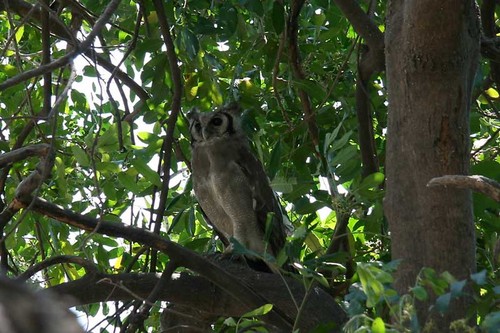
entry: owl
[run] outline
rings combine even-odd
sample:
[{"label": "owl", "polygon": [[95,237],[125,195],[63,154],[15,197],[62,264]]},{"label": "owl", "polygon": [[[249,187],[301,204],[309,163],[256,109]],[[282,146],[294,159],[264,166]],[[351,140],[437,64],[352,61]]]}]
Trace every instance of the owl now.
[{"label": "owl", "polygon": [[[194,110],[188,114],[192,151],[192,176],[194,191],[200,206],[226,247],[225,253],[232,253],[232,247],[228,240],[232,237],[247,248],[261,255],[268,253],[276,256],[284,245],[286,236],[281,207],[270,185],[262,165],[252,152],[248,140],[241,127],[241,110],[237,103],[217,109],[212,112],[201,112]],[[270,224],[267,230],[266,223]]]}]

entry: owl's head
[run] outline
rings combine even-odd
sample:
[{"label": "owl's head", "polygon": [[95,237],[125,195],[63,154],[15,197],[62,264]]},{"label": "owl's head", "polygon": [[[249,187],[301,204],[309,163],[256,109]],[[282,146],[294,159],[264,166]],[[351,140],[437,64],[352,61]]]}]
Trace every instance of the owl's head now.
[{"label": "owl's head", "polygon": [[241,109],[238,104],[234,103],[210,112],[200,112],[196,109],[194,109],[187,114],[191,136],[192,145],[222,138],[227,138],[234,135],[241,135],[242,132],[240,123]]}]

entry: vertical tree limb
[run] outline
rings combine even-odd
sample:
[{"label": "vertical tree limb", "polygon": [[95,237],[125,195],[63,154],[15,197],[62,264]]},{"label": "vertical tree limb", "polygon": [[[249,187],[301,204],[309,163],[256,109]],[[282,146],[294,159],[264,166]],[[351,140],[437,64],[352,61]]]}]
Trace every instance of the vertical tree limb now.
[{"label": "vertical tree limb", "polygon": [[[175,126],[181,108],[182,86],[181,74],[175,49],[163,3],[161,0],[152,0],[159,19],[160,29],[166,47],[166,51],[173,83],[173,93],[170,114],[166,123],[167,127],[166,134],[162,148],[164,154],[163,159],[163,179],[159,202],[155,221],[154,232],[158,234],[160,230],[162,221],[166,207],[169,188],[170,176],[170,169]],[[156,253],[153,253],[151,263],[151,269],[154,273],[156,264]]]}]

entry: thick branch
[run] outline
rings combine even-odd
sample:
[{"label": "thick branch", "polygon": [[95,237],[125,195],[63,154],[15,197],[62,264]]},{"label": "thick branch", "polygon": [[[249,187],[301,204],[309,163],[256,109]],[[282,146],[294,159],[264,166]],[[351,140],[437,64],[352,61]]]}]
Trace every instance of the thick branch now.
[{"label": "thick branch", "polygon": [[51,145],[45,144],[36,144],[14,150],[0,155],[0,169],[6,166],[16,162],[21,161],[29,157],[34,156],[45,157],[49,151]]},{"label": "thick branch", "polygon": [[334,0],[334,2],[344,14],[353,27],[357,34],[361,36],[369,47],[374,50],[384,50],[384,36],[377,26],[363,10],[359,6],[357,2],[353,0]]},{"label": "thick branch", "polygon": [[447,175],[440,177],[432,178],[427,185],[428,187],[443,186],[449,186],[457,188],[465,189],[469,189],[486,195],[498,202],[500,202],[500,183],[486,177],[477,175],[470,176],[458,175]]},{"label": "thick branch", "polygon": [[33,332],[44,333],[83,333],[83,330],[79,326],[74,315],[67,311],[66,306],[47,293],[43,295],[37,294],[20,284],[1,276],[0,281],[0,301],[1,317],[0,332],[17,333]]},{"label": "thick branch", "polygon": [[[79,280],[58,285],[42,292],[50,292],[63,296],[71,296],[71,306],[83,305],[105,301],[130,301],[138,298],[145,299],[160,279],[157,274],[133,274],[105,275],[89,275]],[[222,288],[218,287],[203,277],[182,273],[174,276],[160,292],[158,299],[203,311],[214,317],[224,316],[239,317],[252,309],[226,293]],[[225,261],[216,263],[221,269],[236,277],[252,289],[256,290],[273,304],[288,313],[297,313],[290,294],[300,303],[306,294],[303,284],[292,278],[284,278],[291,292],[289,292],[280,275],[257,272],[238,264]],[[321,323],[336,322],[339,326],[346,321],[346,315],[331,296],[319,288],[315,288],[309,295],[303,307],[303,313],[299,325],[300,331],[307,332]]]},{"label": "thick branch", "polygon": [[[269,302],[254,292],[247,286],[233,276],[222,270],[196,253],[182,247],[177,244],[148,231],[130,226],[108,221],[96,219],[85,215],[81,215],[38,198],[35,198],[31,204],[32,210],[46,216],[75,227],[91,232],[95,232],[115,237],[120,237],[135,242],[149,246],[168,255],[181,265],[194,271],[206,277],[244,304],[248,307],[252,308],[256,308]],[[275,308],[265,316],[268,322],[284,330],[290,330],[292,321],[290,317],[283,313],[280,309]],[[27,207],[31,203],[14,200],[11,204],[12,209],[18,209]]]},{"label": "thick branch", "polygon": [[369,84],[368,83],[371,77],[376,71],[373,65],[369,60],[375,56],[375,54],[366,49],[366,45],[360,45],[360,56],[358,68],[358,73],[356,81],[356,91],[355,95],[356,99],[356,110],[358,121],[358,131],[360,148],[363,166],[362,175],[364,177],[379,171],[379,166],[374,137],[372,114],[370,106]]}]

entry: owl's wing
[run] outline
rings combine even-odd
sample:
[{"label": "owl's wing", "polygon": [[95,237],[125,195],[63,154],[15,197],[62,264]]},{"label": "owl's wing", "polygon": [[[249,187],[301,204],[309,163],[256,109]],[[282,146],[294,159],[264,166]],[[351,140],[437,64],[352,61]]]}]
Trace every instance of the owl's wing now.
[{"label": "owl's wing", "polygon": [[273,217],[272,224],[268,241],[273,254],[277,255],[284,245],[286,237],[286,233],[283,221],[283,217],[279,202],[269,184],[269,181],[261,163],[252,153],[247,145],[239,147],[237,162],[247,179],[252,191],[252,195],[254,202],[253,207],[256,213],[258,222],[263,234],[265,232],[268,213],[273,213]]},{"label": "owl's wing", "polygon": [[217,227],[210,219],[203,209],[200,203],[198,206],[200,211],[202,214],[205,220],[213,229],[216,235],[217,235],[224,245],[224,248],[227,248],[230,244],[229,240],[226,237]]}]

